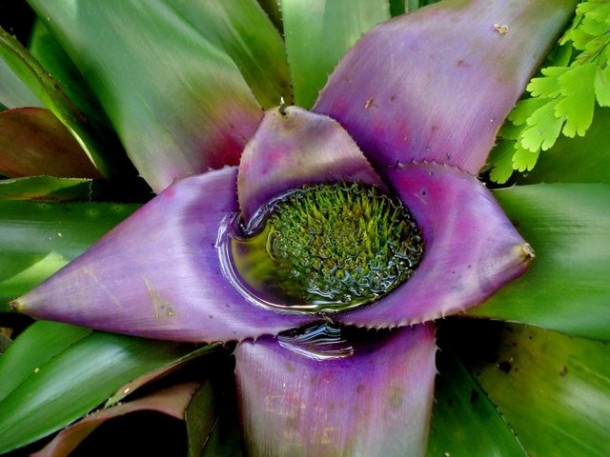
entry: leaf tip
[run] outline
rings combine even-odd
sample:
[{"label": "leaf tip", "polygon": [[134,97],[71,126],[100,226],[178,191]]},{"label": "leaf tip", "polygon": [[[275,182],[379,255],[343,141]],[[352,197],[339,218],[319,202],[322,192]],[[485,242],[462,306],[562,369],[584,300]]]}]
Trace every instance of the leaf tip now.
[{"label": "leaf tip", "polygon": [[15,312],[22,313],[24,312],[24,308],[25,308],[23,301],[19,298],[14,300],[13,300],[8,303],[10,309]]},{"label": "leaf tip", "polygon": [[536,256],[534,251],[532,247],[529,243],[523,243],[515,246],[515,252],[518,258],[520,258],[522,262],[527,264],[531,262]]}]

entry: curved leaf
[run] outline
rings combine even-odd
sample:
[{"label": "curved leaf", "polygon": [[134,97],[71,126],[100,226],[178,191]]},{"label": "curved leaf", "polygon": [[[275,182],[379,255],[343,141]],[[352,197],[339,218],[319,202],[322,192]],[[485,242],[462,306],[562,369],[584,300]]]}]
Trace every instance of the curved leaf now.
[{"label": "curved leaf", "polygon": [[[192,347],[103,333],[94,332],[76,342],[41,365],[25,379],[0,402],[0,453],[5,452],[32,442],[64,426],[85,414],[105,399],[124,383],[137,377],[171,363],[192,351]],[[11,376],[0,364],[0,378]],[[10,349],[19,348],[21,338],[17,338]]]},{"label": "curved leaf", "polygon": [[49,110],[38,108],[23,108],[8,110],[0,113],[0,174],[11,177],[18,177],[40,175],[69,178],[102,178],[99,173],[70,132]]},{"label": "curved leaf", "polygon": [[610,438],[608,423],[610,412],[610,349],[607,344],[584,339],[570,337],[550,331],[524,326],[508,325],[502,333],[497,362],[475,369],[476,377],[518,436],[530,456],[535,457],[573,456],[602,457],[607,455]]},{"label": "curved leaf", "polygon": [[156,411],[183,420],[185,411],[197,388],[197,383],[189,383],[170,387],[138,399],[95,412],[87,416],[80,421],[63,430],[48,444],[41,451],[34,453],[31,457],[61,457],[69,454],[91,433],[104,422],[123,415],[139,411]]},{"label": "curved leaf", "polygon": [[235,62],[262,107],[267,109],[279,105],[282,97],[288,102],[292,100],[289,72],[283,40],[266,13],[255,0],[242,0],[238,2],[201,0],[193,1],[168,0],[169,3],[194,25],[201,34],[212,43],[225,51]]},{"label": "curved leaf", "polygon": [[6,62],[42,103],[55,114],[60,121],[66,126],[77,139],[95,165],[106,178],[117,174],[117,167],[121,165],[120,147],[112,141],[112,137],[106,132],[99,131],[73,103],[61,89],[59,84],[40,64],[16,39],[0,29],[0,57]]},{"label": "curved leaf", "polygon": [[603,184],[541,184],[529,186],[521,186],[496,191],[495,195],[509,217],[523,236],[533,247],[536,257],[525,275],[507,285],[481,306],[469,311],[469,315],[526,323],[585,337],[610,340],[610,307],[607,302],[610,295],[610,282],[607,275],[610,270],[610,244],[607,237],[610,232],[610,186]]},{"label": "curved leaf", "polygon": [[95,203],[68,203],[60,204],[8,201],[0,201],[0,311],[7,311],[6,302],[29,290],[80,254],[115,225],[136,209],[138,205],[130,204]]},{"label": "curved leaf", "polygon": [[193,26],[163,1],[131,2],[112,0],[101,2],[83,2],[30,0],[31,4],[66,51],[95,92],[139,172],[155,191],[160,191],[177,179],[237,162],[244,144],[254,131],[262,112],[238,69],[228,56],[195,30]]},{"label": "curved leaf", "polygon": [[305,108],[311,108],[319,92],[326,83],[328,76],[349,48],[359,39],[362,34],[375,25],[390,18],[388,0],[281,0],[281,7],[284,23],[284,33],[288,58],[294,89],[295,104]]}]

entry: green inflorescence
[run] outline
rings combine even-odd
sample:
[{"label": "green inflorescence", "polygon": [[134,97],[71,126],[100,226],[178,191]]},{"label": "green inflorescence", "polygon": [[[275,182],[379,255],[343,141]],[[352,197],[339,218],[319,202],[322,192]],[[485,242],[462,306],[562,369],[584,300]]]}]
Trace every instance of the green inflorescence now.
[{"label": "green inflorescence", "polygon": [[312,186],[291,192],[275,204],[267,217],[265,228],[260,236],[264,239],[264,247],[267,257],[265,271],[267,287],[275,289],[275,294],[283,297],[287,303],[316,311],[332,311],[369,303],[386,294],[410,277],[423,255],[423,239],[411,215],[402,204],[374,187],[351,183]]}]

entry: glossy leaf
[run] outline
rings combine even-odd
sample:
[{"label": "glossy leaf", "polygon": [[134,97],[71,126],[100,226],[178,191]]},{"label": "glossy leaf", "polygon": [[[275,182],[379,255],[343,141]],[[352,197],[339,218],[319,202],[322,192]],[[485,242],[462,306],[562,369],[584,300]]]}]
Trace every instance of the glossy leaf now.
[{"label": "glossy leaf", "polygon": [[511,220],[515,223],[518,230],[531,244],[536,253],[536,258],[532,263],[529,271],[522,277],[507,285],[481,306],[468,311],[470,315],[526,323],[585,337],[610,340],[610,309],[608,302],[610,287],[608,276],[610,269],[610,245],[607,240],[610,229],[610,186],[603,184],[541,184],[529,186],[522,186],[496,191],[495,195]]},{"label": "glossy leaf", "polygon": [[227,53],[234,61],[262,107],[267,109],[279,105],[281,98],[288,102],[292,100],[289,72],[283,40],[271,21],[256,0],[242,0],[238,2],[199,0],[191,1],[167,0],[171,5],[196,27],[199,32],[212,43]]},{"label": "glossy leaf", "polygon": [[236,164],[244,144],[254,131],[262,113],[255,99],[237,67],[224,51],[217,48],[172,8],[160,0],[144,2],[127,2],[120,0],[80,3],[31,0],[31,4],[69,55],[95,92],[139,172],[155,191],[161,191],[175,180],[229,164]]},{"label": "glossy leaf", "polygon": [[11,392],[29,377],[39,372],[41,366],[45,364],[74,344],[91,334],[92,330],[85,328],[47,321],[38,321],[28,327],[20,337],[0,359],[0,373],[4,374],[0,388],[0,402],[6,398]]},{"label": "glossy leaf", "polygon": [[0,113],[0,174],[10,177],[18,177],[40,175],[68,178],[101,178],[101,176],[71,133],[57,118],[51,111],[39,108],[22,108],[9,110]]},{"label": "glossy leaf", "polygon": [[97,168],[106,177],[114,176],[117,172],[116,167],[121,165],[121,148],[112,139],[108,132],[99,131],[73,103],[61,89],[59,84],[40,64],[15,38],[0,29],[0,57],[5,61],[36,96],[70,131],[77,139]]},{"label": "glossy leaf", "polygon": [[610,350],[607,344],[586,339],[576,338],[532,327],[508,325],[502,334],[497,363],[475,368],[477,379],[515,432],[531,457],[576,456],[601,457],[607,455],[610,430],[608,423],[610,411]]},{"label": "glossy leaf", "polygon": [[104,131],[104,135],[112,136],[115,141],[116,134],[111,130],[109,122],[101,106],[90,88],[69,57],[41,20],[36,20],[29,41],[28,48],[35,59],[50,73],[66,95],[90,121]]},{"label": "glossy leaf", "polygon": [[2,83],[0,86],[0,103],[8,108],[13,108],[29,106],[30,107],[44,107],[43,103],[38,98],[19,77],[11,67],[7,63],[5,59],[0,58],[0,80]]},{"label": "glossy leaf", "polygon": [[436,350],[433,323],[392,330],[384,334],[370,334],[354,340],[341,334],[352,351],[336,356],[344,348],[339,341],[340,348],[333,356],[319,349],[332,347],[334,342],[322,338],[318,347],[309,340],[313,347],[296,349],[289,341],[265,337],[239,344],[235,352],[237,388],[243,434],[249,456],[292,456],[348,457],[361,455],[400,456],[407,455],[414,457],[425,455],[432,402],[435,368],[434,361]]},{"label": "glossy leaf", "polygon": [[48,176],[35,176],[31,177],[12,179],[6,179],[0,180],[0,200],[27,200],[51,202],[68,201],[88,201],[94,199],[102,194],[104,187],[101,182],[88,179],[64,178],[56,178]]},{"label": "glossy leaf", "polygon": [[67,455],[71,452],[90,434],[100,425],[104,422],[123,415],[140,411],[156,411],[183,420],[185,411],[198,386],[195,382],[170,387],[138,399],[95,412],[87,416],[78,422],[64,429],[49,443],[41,450],[33,454],[32,457],[62,457]]},{"label": "glossy leaf", "polygon": [[435,388],[435,402],[432,416],[431,431],[428,446],[428,457],[446,456],[491,457],[526,457],[527,455],[514,433],[482,389],[464,367],[451,350],[447,352],[441,350],[439,354],[439,373]]},{"label": "glossy leaf", "polygon": [[[193,348],[169,343],[154,342],[147,340],[94,332],[57,354],[33,372],[0,402],[0,452],[5,452],[37,440],[77,419],[99,404],[122,384],[147,372],[160,368],[189,353]],[[0,367],[0,378],[11,376]],[[21,344],[19,339],[11,346],[11,350]]]},{"label": "glossy leaf", "polygon": [[281,9],[283,18],[286,47],[294,89],[295,105],[310,109],[316,99],[320,90],[326,83],[328,76],[349,48],[359,39],[361,35],[375,25],[390,18],[388,0],[281,0]]},{"label": "glossy leaf", "polygon": [[7,201],[0,201],[0,311],[7,311],[6,302],[25,292],[46,278],[80,254],[115,225],[135,210],[138,205],[128,204],[93,203],[69,203],[60,204]]},{"label": "glossy leaf", "polygon": [[201,346],[194,349],[185,356],[176,359],[170,363],[152,371],[147,372],[123,385],[117,389],[115,393],[106,400],[104,407],[106,408],[119,403],[140,388],[173,372],[183,367],[194,359],[202,356],[211,354],[219,349],[219,344]]},{"label": "glossy leaf", "polygon": [[205,381],[195,393],[185,412],[185,419],[187,427],[189,446],[188,457],[200,457],[202,450],[206,444],[216,424],[217,416],[215,409],[213,391],[211,383]]}]

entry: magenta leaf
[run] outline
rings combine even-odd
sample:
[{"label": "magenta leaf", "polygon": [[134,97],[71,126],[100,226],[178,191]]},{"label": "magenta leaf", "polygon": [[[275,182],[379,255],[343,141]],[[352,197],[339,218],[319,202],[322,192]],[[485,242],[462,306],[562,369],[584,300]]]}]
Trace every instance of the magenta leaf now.
[{"label": "magenta leaf", "polygon": [[276,456],[295,455],[330,456],[374,455],[385,456],[406,455],[413,457],[425,455],[436,371],[434,332],[433,323],[391,331],[385,336],[378,334],[367,335],[366,341],[353,341],[354,354],[350,356],[322,360],[303,356],[281,346],[276,339],[268,337],[241,343],[236,350],[236,372],[240,405],[246,443],[252,456]]},{"label": "magenta leaf", "polygon": [[325,116],[312,113],[296,107],[281,107],[267,112],[256,133],[245,148],[239,167],[238,190],[241,211],[246,223],[261,206],[270,200],[290,190],[306,185],[342,181],[358,182],[383,187],[382,181],[345,130],[335,121]]},{"label": "magenta leaf", "polygon": [[224,169],[182,180],[166,190],[113,230],[88,251],[38,287],[13,302],[14,307],[37,318],[69,322],[101,330],[159,339],[206,342],[229,341],[275,333],[308,323],[312,318],[282,315],[251,305],[235,290],[222,273],[216,243],[220,228],[227,216],[237,212],[236,183],[236,168]]},{"label": "magenta leaf", "polygon": [[339,64],[313,108],[315,112],[326,114],[340,122],[352,136],[372,163],[380,170],[395,163],[428,160],[452,165],[473,174],[477,174],[485,162],[500,126],[549,48],[550,43],[571,16],[576,0],[545,0],[521,2],[478,0],[447,1],[389,21],[377,27],[363,37]]},{"label": "magenta leaf", "polygon": [[359,308],[336,317],[341,322],[370,328],[401,326],[438,318],[478,305],[503,285],[523,273],[534,255],[531,248],[518,233],[485,186],[475,178],[449,166],[433,164],[411,164],[387,170],[390,180],[399,196],[412,213],[421,230],[426,244],[423,258],[419,266],[410,279],[387,296],[370,306]]}]

